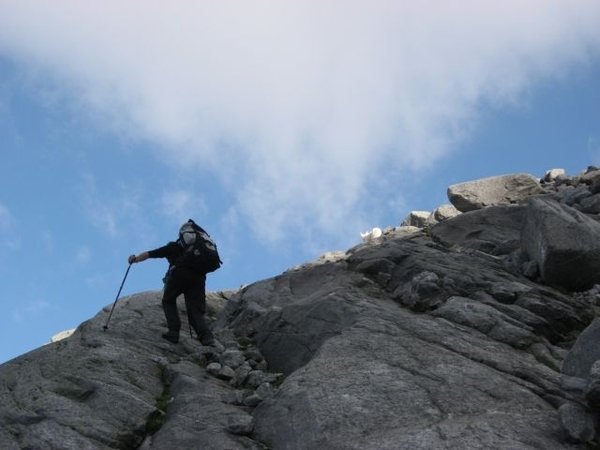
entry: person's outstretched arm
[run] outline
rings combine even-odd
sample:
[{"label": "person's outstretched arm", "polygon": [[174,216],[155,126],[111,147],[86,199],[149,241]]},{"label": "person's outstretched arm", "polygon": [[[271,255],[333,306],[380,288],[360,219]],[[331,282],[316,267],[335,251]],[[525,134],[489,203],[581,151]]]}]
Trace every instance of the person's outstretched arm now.
[{"label": "person's outstretched arm", "polygon": [[130,264],[144,261],[149,258],[173,258],[179,255],[179,251],[180,247],[176,242],[168,242],[165,246],[152,250],[143,252],[138,255],[131,255],[128,257],[128,261]]}]

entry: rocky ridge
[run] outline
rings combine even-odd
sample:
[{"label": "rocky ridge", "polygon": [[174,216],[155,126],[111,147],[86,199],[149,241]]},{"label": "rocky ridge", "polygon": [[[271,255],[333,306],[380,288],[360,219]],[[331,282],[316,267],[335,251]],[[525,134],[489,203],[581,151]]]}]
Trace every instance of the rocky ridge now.
[{"label": "rocky ridge", "polygon": [[5,449],[296,449],[580,449],[597,447],[596,423],[600,409],[600,323],[597,318],[600,275],[597,246],[600,241],[600,170],[592,167],[574,177],[553,169],[539,179],[527,174],[509,174],[452,186],[447,190],[450,203],[430,212],[412,212],[400,226],[363,234],[364,242],[345,252],[333,252],[274,277],[237,290],[209,294],[210,311],[218,345],[204,348],[188,337],[175,346],[159,338],[164,325],[159,292],[147,292],[120,299],[108,330],[103,329],[111,304],[70,335],[0,366],[0,448]]}]

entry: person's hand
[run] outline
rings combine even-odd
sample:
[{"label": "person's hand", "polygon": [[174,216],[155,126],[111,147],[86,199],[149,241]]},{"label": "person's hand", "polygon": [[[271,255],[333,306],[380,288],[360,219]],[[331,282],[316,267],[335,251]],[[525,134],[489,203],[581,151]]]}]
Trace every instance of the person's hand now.
[{"label": "person's hand", "polygon": [[136,255],[131,255],[128,258],[129,265],[130,264],[137,262],[136,259]]}]

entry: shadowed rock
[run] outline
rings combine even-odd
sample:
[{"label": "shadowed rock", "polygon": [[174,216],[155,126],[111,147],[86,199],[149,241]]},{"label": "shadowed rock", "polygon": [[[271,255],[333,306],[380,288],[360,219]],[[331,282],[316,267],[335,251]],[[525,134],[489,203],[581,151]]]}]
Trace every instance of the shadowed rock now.
[{"label": "shadowed rock", "polygon": [[433,226],[430,232],[441,242],[448,246],[457,246],[479,250],[489,253],[496,254],[508,253],[519,245],[523,217],[525,210],[525,206],[510,205],[508,206],[492,206],[482,209],[461,214],[450,220],[446,220]]}]

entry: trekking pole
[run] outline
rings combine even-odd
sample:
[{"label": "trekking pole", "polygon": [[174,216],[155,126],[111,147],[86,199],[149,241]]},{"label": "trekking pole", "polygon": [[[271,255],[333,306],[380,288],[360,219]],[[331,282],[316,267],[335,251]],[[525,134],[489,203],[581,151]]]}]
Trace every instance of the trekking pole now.
[{"label": "trekking pole", "polygon": [[103,327],[103,328],[105,332],[108,328],[108,324],[110,320],[117,302],[123,286],[127,277],[129,271],[131,267],[132,263],[130,263],[127,269],[124,277],[118,292],[115,300],[112,307],[108,318],[106,323]]}]

